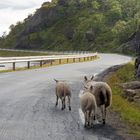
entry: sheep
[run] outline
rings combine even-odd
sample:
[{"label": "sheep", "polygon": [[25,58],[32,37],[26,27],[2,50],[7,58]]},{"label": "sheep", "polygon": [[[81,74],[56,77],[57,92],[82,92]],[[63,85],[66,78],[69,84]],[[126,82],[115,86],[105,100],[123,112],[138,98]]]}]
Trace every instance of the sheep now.
[{"label": "sheep", "polygon": [[83,126],[88,127],[86,126],[92,127],[93,123],[92,122],[93,118],[92,118],[94,115],[94,119],[95,121],[95,116],[97,108],[96,101],[96,100],[93,94],[87,91],[83,93],[80,99],[81,107],[82,110],[84,114],[85,120],[85,125]]},{"label": "sheep", "polygon": [[68,102],[69,110],[71,110],[71,91],[69,85],[64,82],[56,80],[57,79],[53,79],[56,81],[56,89],[55,87],[56,93],[56,107],[58,104],[58,99],[60,98],[62,103],[62,107],[61,110],[64,110],[66,106],[65,103],[65,99],[67,95],[68,99]]},{"label": "sheep", "polygon": [[[91,79],[88,79],[85,75],[84,79],[85,83],[85,88],[90,92],[95,95],[97,106],[100,107],[102,115],[102,120],[104,125],[106,122],[106,107],[107,109],[110,105],[111,107],[112,99],[112,91],[109,85],[105,82],[100,82],[94,81],[94,77],[92,75]],[[92,89],[91,87],[92,85]]]}]

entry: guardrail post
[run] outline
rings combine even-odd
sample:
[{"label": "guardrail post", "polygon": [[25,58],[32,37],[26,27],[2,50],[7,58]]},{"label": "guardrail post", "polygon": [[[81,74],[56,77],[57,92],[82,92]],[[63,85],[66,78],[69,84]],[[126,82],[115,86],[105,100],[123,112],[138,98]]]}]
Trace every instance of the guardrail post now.
[{"label": "guardrail post", "polygon": [[53,63],[52,59],[51,61],[50,59],[50,65],[54,64]]},{"label": "guardrail post", "polygon": [[61,64],[61,59],[59,59],[59,64]]},{"label": "guardrail post", "polygon": [[77,61],[75,60],[77,59],[73,58],[73,62]]},{"label": "guardrail post", "polygon": [[79,63],[81,59],[79,57]]},{"label": "guardrail post", "polygon": [[15,62],[13,62],[13,70],[15,70]]},{"label": "guardrail post", "polygon": [[43,63],[43,61],[40,61],[40,67],[42,67]]},{"label": "guardrail post", "polygon": [[67,57],[67,62],[68,64],[69,60]]},{"label": "guardrail post", "polygon": [[84,56],[84,60],[85,62],[85,58]]},{"label": "guardrail post", "polygon": [[27,68],[30,69],[30,61],[28,61],[27,64]]}]

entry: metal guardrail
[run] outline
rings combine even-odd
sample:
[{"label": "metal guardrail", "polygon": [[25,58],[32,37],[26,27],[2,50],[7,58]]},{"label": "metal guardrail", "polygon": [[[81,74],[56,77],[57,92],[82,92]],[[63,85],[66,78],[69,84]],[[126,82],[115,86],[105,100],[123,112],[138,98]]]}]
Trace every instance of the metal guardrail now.
[{"label": "metal guardrail", "polygon": [[69,63],[69,59],[72,59],[74,63],[75,61],[76,63],[76,59],[80,60],[78,61],[80,62],[83,57],[84,61],[87,60],[92,60],[97,57],[97,53],[91,53],[89,54],[85,54],[69,55],[58,55],[42,56],[37,56],[21,57],[14,57],[0,58],[0,64],[12,63],[12,69],[15,70],[16,68],[16,63],[27,62],[27,66],[28,70],[30,67],[30,63],[33,62],[40,62],[40,67],[44,66],[43,65],[43,62],[46,61],[50,62],[51,66],[52,64],[52,62],[56,60],[59,60],[59,64],[63,63],[62,62],[62,60],[66,59],[67,61],[67,63]]}]

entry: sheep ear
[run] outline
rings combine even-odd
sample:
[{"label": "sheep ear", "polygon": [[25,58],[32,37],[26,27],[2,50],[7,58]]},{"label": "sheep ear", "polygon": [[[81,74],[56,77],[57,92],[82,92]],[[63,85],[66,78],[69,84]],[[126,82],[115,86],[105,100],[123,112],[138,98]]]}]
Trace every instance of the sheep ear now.
[{"label": "sheep ear", "polygon": [[56,83],[59,81],[55,79],[53,80],[57,82]]},{"label": "sheep ear", "polygon": [[93,86],[90,86],[90,91],[94,90],[93,89]]},{"label": "sheep ear", "polygon": [[94,78],[94,76],[92,76],[91,79],[92,81]]},{"label": "sheep ear", "polygon": [[86,76],[84,76],[84,80],[87,81],[88,80]]}]

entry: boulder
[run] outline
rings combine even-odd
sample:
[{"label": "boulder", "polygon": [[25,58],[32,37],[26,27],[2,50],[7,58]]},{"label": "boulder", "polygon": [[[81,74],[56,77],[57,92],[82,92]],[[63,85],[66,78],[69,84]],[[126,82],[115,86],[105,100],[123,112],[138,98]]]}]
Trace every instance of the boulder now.
[{"label": "boulder", "polygon": [[140,82],[138,81],[131,81],[133,82],[129,82],[121,84],[121,87],[125,89],[139,89],[140,87]]},{"label": "boulder", "polygon": [[70,27],[66,29],[66,31],[65,36],[68,37],[66,38],[70,40],[74,38],[73,37],[75,33],[75,32],[74,28]]},{"label": "boulder", "polygon": [[128,101],[132,102],[133,101],[137,103],[140,101],[140,89],[124,89],[124,91],[122,95],[122,96],[128,100]]},{"label": "boulder", "polygon": [[134,97],[136,94],[135,90],[127,89],[128,90],[124,90],[124,95],[127,97]]},{"label": "boulder", "polygon": [[88,30],[90,31],[87,31],[85,35],[87,40],[88,40],[88,42],[94,41],[95,39],[95,32],[92,30]]}]

